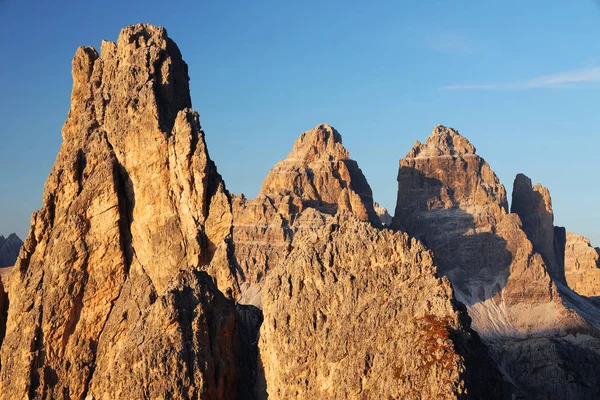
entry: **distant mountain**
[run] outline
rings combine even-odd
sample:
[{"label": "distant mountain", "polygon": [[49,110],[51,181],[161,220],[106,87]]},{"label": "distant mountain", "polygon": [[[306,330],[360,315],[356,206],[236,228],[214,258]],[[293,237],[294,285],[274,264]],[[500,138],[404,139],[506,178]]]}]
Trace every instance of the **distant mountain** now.
[{"label": "distant mountain", "polygon": [[9,266],[13,266],[18,256],[20,249],[23,244],[23,242],[14,232],[6,238],[0,234],[0,268],[8,267]]}]

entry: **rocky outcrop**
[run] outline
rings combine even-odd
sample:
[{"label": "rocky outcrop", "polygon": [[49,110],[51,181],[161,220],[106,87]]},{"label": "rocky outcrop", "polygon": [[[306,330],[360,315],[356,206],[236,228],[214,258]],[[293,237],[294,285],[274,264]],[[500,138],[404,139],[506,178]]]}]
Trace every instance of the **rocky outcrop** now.
[{"label": "rocky outcrop", "polygon": [[[63,143],[45,187],[42,208],[33,215],[31,228],[7,285],[10,296],[9,311],[0,313],[2,345],[0,349],[0,392],[3,398],[184,398],[217,399],[306,395],[379,397],[379,392],[412,397],[425,393],[451,399],[481,390],[480,380],[504,393],[505,383],[455,302],[448,282],[437,278],[430,253],[407,235],[380,230],[367,180],[342,144],[340,134],[325,124],[301,135],[287,159],[280,162],[266,179],[256,200],[229,194],[208,153],[197,113],[190,109],[187,69],[178,50],[162,28],[138,25],[123,29],[116,43],[103,42],[100,55],[92,48],[79,48],[73,61],[73,89],[69,117],[63,128]],[[5,310],[8,300],[2,285],[0,310]],[[347,323],[356,317],[360,331]],[[281,278],[296,289],[278,284]]]},{"label": "rocky outcrop", "polygon": [[506,247],[506,241],[495,233],[495,228],[507,214],[506,192],[486,161],[475,154],[475,147],[456,131],[438,125],[424,144],[416,142],[413,148],[400,162],[398,177],[398,199],[393,223],[394,227],[403,229],[421,240],[434,251],[440,273],[449,277],[455,287],[471,299],[469,304],[489,298],[495,294],[507,277],[512,256]]},{"label": "rocky outcrop", "polygon": [[408,234],[376,229],[342,214],[333,219],[329,216],[321,229],[297,234],[294,239],[294,248],[277,270],[272,271],[267,278],[263,296],[264,322],[261,331],[259,347],[270,398],[401,398],[405,399],[474,397],[501,398],[510,397],[510,390],[486,357],[485,349],[478,355],[486,361],[479,361],[477,367],[469,356],[460,353],[459,348],[476,348],[478,340],[461,319],[454,305],[451,287],[447,279],[438,279],[430,252]]},{"label": "rocky outcrop", "polygon": [[[240,335],[240,320],[234,304],[223,296],[205,272],[190,271],[185,273],[146,309],[141,317],[123,335],[118,346],[107,342],[112,339],[101,337],[96,372],[91,380],[88,397],[100,399],[135,398],[166,398],[236,399],[238,395],[240,366],[244,357]],[[127,318],[127,311],[123,312],[120,318]]]},{"label": "rocky outcrop", "polygon": [[576,292],[584,296],[593,297],[600,296],[600,253],[599,249],[593,247],[588,239],[582,236],[570,233],[566,233],[566,239],[564,265],[565,276],[568,286]]},{"label": "rocky outcrop", "polygon": [[[34,214],[32,227],[7,284],[11,302],[1,351],[0,392],[8,398],[43,397],[93,398],[110,396],[107,369],[114,367],[113,359],[125,349],[129,349],[143,322],[158,329],[168,328],[158,323],[176,322],[172,301],[213,307],[202,292],[213,290],[205,280],[193,281],[193,288],[179,287],[176,294],[168,291],[181,272],[215,268],[225,248],[231,214],[224,185],[208,155],[197,114],[190,109],[187,69],[176,46],[168,37],[164,29],[145,25],[137,25],[123,29],[116,43],[103,42],[100,57],[93,48],[79,48],[73,61],[73,87],[69,117],[63,128],[63,143],[45,187],[42,209]],[[193,371],[190,380],[203,378],[197,393],[223,393],[228,391],[228,382],[207,375],[220,368],[221,361],[210,355],[227,350],[216,348],[196,356],[197,349],[182,344],[190,356],[161,358],[162,365],[153,374]],[[212,315],[205,323],[210,328],[201,341],[211,340],[224,329],[234,336],[234,328],[219,326],[221,317],[232,321],[230,308],[220,305],[214,310],[188,310],[199,314],[180,324],[186,336],[197,334],[203,325],[189,327]],[[177,393],[173,383],[163,385],[133,377],[141,370],[136,366],[113,390],[127,390],[136,382],[155,397],[168,397]],[[153,351],[161,355],[174,344],[150,330],[144,332]],[[225,293],[236,290],[228,264],[227,269],[213,275]],[[130,352],[130,359],[151,364],[153,356]],[[203,363],[203,369],[194,369],[197,363]]]},{"label": "rocky outcrop", "polygon": [[514,180],[511,207],[511,212],[519,215],[522,222],[523,229],[532,243],[535,251],[541,255],[548,270],[552,277],[560,282],[565,283],[563,266],[556,254],[554,230],[554,217],[551,199],[549,191],[539,183],[532,187],[531,180],[526,176],[522,174],[518,174]]},{"label": "rocky outcrop", "polygon": [[[493,353],[497,362],[529,397],[543,396],[547,389],[546,382],[560,375],[562,380],[556,381],[554,387],[557,398],[571,398],[582,393],[589,397],[595,393],[582,383],[599,372],[597,366],[589,370],[578,369],[578,383],[572,383],[567,367],[586,357],[589,346],[577,352],[578,346],[562,346],[560,373],[540,366],[541,354],[534,356],[527,352],[539,338],[557,337],[565,338],[571,333],[597,336],[598,309],[571,291],[557,279],[535,248],[535,244],[551,258],[554,252],[551,206],[548,192],[538,185],[534,190],[526,177],[517,178],[513,209],[523,214],[524,224],[518,214],[508,214],[505,190],[487,163],[475,153],[475,147],[455,130],[438,125],[424,145],[418,142],[400,163],[398,178],[398,200],[393,225],[419,238],[433,251],[440,272],[451,280],[457,299],[466,304],[474,327],[489,345],[496,349]],[[591,349],[600,349],[597,339],[590,338]],[[520,369],[530,370],[526,380]]]},{"label": "rocky outcrop", "polygon": [[[8,309],[8,298],[7,294],[4,289],[3,281],[0,275],[0,349],[5,335],[6,321]],[[0,370],[2,366],[0,361]]]},{"label": "rocky outcrop", "polygon": [[514,182],[513,197],[511,211],[519,215],[523,223],[523,229],[534,246],[534,250],[542,256],[549,272],[553,279],[566,285],[578,294],[589,297],[600,296],[600,255],[597,249],[593,248],[587,238],[567,232],[564,228],[553,226],[554,218],[551,199],[549,191],[539,183],[532,187],[531,180],[523,174],[518,174]]},{"label": "rocky outcrop", "polygon": [[14,233],[12,233],[6,238],[0,234],[0,268],[4,268],[13,266],[18,256],[20,249],[23,244],[22,240]]}]

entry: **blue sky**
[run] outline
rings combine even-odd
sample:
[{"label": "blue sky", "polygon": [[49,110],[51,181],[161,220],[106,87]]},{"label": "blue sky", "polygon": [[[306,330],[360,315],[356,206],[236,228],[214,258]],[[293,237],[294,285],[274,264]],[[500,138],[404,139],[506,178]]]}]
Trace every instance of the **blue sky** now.
[{"label": "blue sky", "polygon": [[600,112],[600,5],[596,2],[501,1],[377,1],[374,6],[362,1],[211,1],[175,2],[106,0],[101,2],[0,0],[0,171],[0,233],[26,234],[31,213],[40,207],[43,187],[61,143],[60,129],[67,116],[71,86],[70,63],[78,45],[99,46],[101,39],[116,40],[121,27],[141,21],[164,26],[179,46],[189,66],[193,107],[199,111],[211,154],[231,191],[254,197],[269,169],[289,152],[298,134],[325,121],[339,130],[352,157],[357,160],[374,190],[375,199],[393,211],[395,204],[398,160],[408,152],[416,139],[423,142],[437,123],[453,127],[469,138],[510,191],[515,174],[522,172],[551,189],[557,224],[591,238],[593,244],[600,247]]}]

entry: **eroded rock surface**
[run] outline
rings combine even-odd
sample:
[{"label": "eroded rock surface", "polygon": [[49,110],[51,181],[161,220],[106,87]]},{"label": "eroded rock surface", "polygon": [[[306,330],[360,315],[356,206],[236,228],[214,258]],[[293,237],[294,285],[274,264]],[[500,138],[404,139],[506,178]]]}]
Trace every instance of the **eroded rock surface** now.
[{"label": "eroded rock surface", "polygon": [[[234,304],[220,293],[207,273],[198,271],[190,271],[184,273],[167,291],[149,306],[142,315],[123,335],[117,346],[110,346],[104,342],[112,339],[102,337],[98,356],[97,371],[92,380],[88,396],[100,399],[135,398],[170,398],[233,399],[238,398],[239,379],[238,368],[245,356],[240,341],[240,320]],[[125,311],[120,317],[125,319],[129,316]],[[110,347],[110,352],[101,351]]]},{"label": "eroded rock surface", "polygon": [[[582,382],[597,382],[585,373],[596,374],[595,306],[553,280],[522,227],[519,216],[507,212],[506,192],[493,172],[466,139],[451,129],[438,126],[425,145],[418,144],[400,164],[398,205],[393,225],[414,235],[381,228],[387,214],[373,203],[371,190],[359,167],[342,145],[341,134],[326,124],[301,134],[291,153],[268,174],[256,199],[230,195],[209,156],[197,113],[191,109],[186,63],[164,29],[140,24],[123,29],[116,43],[103,42],[100,55],[92,48],[79,48],[73,61],[73,89],[69,117],[63,128],[63,143],[44,190],[43,207],[32,216],[32,226],[8,281],[0,280],[0,398],[182,398],[205,399],[263,398],[516,398],[524,394],[510,382],[534,394],[541,381],[558,376],[554,390],[566,396],[596,394]],[[549,332],[561,341],[560,355],[545,343],[531,354],[532,339],[548,339]],[[459,299],[467,305],[475,326],[491,346],[497,366],[477,333],[470,329],[471,321]],[[546,351],[558,367],[537,368]],[[566,383],[570,376],[562,365],[573,366],[576,378]]]},{"label": "eroded rock surface", "polygon": [[297,234],[294,240],[294,248],[280,267],[268,276],[263,297],[264,322],[262,327],[259,347],[270,398],[318,398],[322,399],[357,398],[454,398],[478,394],[489,398],[510,396],[508,390],[499,373],[491,366],[483,348],[477,368],[469,356],[460,354],[458,347],[470,340],[477,343],[477,338],[468,339],[473,333],[463,324],[452,300],[452,290],[447,280],[437,278],[431,255],[421,244],[404,233],[376,229],[343,214],[333,218],[329,217],[321,229]]},{"label": "eroded rock surface", "polygon": [[[423,145],[419,141],[400,163],[398,178],[398,200],[393,224],[422,240],[433,252],[440,272],[451,280],[458,299],[466,304],[474,327],[489,345],[495,346],[494,357],[518,386],[526,391],[528,396],[537,396],[545,392],[545,382],[556,374],[537,365],[541,357],[526,357],[529,340],[539,337],[563,337],[571,332],[597,335],[598,309],[569,289],[559,280],[553,279],[554,274],[537,251],[546,252],[550,261],[555,263],[551,204],[548,192],[540,186],[533,187],[526,177],[517,178],[513,208],[523,215],[524,224],[518,214],[508,214],[505,189],[487,163],[475,153],[475,147],[456,131],[439,125]],[[564,398],[584,393],[593,397],[593,392],[581,384],[598,371],[580,370],[579,384],[571,384],[567,370],[562,370],[560,379],[554,383],[561,388],[555,392]],[[523,374],[519,374],[512,362],[518,362],[531,371],[526,382]],[[565,365],[571,365],[584,355],[575,352]],[[502,349],[507,341],[518,339],[505,354]],[[524,348],[516,351],[515,346]]]},{"label": "eroded rock surface", "polygon": [[[123,29],[116,43],[103,42],[101,58],[93,48],[79,48],[73,61],[73,87],[69,117],[63,128],[63,143],[45,187],[42,209],[34,214],[30,231],[7,285],[11,302],[1,351],[0,392],[6,398],[78,398],[111,397],[105,368],[114,367],[110,360],[130,346],[136,327],[153,313],[167,313],[169,308],[152,307],[158,299],[163,299],[170,284],[180,272],[211,268],[211,262],[229,233],[223,226],[231,213],[223,183],[208,155],[197,114],[190,109],[187,69],[176,46],[168,37],[164,29],[145,25],[137,25]],[[203,377],[202,393],[228,393],[225,381],[203,375],[218,367],[221,360],[210,357],[209,348],[206,354],[161,358],[161,372],[186,371],[185,363],[197,356],[205,370],[195,371],[192,379]],[[151,372],[136,367],[118,378],[140,383],[146,396],[167,397],[175,394],[171,385],[153,386],[139,375]],[[227,264],[227,270],[218,273],[220,288],[234,290],[234,280]],[[184,302],[194,302],[198,291],[182,288],[179,297],[192,296]],[[223,307],[210,311],[215,318],[229,318],[230,311]],[[160,354],[160,346],[172,346],[166,339],[152,348]],[[207,337],[220,333],[219,328],[211,327]],[[152,362],[152,354],[146,354],[142,360],[148,364]],[[147,338],[155,334],[148,325]],[[114,390],[126,390],[126,386],[116,386]]]},{"label": "eroded rock surface", "polygon": [[334,214],[339,210],[344,210],[353,213],[361,220],[379,224],[379,219],[373,209],[372,191],[357,163],[349,157],[348,151],[343,147],[341,135],[332,127],[326,124],[322,124],[313,129],[303,133],[296,141],[293,149],[286,158],[275,165],[264,181],[260,191],[260,195],[272,198],[287,195],[298,198],[304,206],[315,208],[327,214]]},{"label": "eroded rock surface", "polygon": [[566,280],[569,287],[578,293],[584,296],[593,297],[600,296],[600,253],[599,249],[593,247],[588,239],[582,236],[570,233],[566,233],[566,240],[564,265]]},{"label": "eroded rock surface", "polygon": [[236,267],[242,293],[241,302],[260,306],[262,285],[262,280],[270,270],[275,269],[291,250],[293,237],[298,232],[319,229],[327,215],[334,215],[339,212],[347,212],[354,215],[360,220],[380,226],[381,222],[374,209],[371,189],[357,163],[349,157],[349,152],[342,144],[342,137],[333,127],[323,124],[301,134],[287,158],[277,163],[264,180],[259,194],[255,199],[249,200],[242,196],[233,196],[232,205],[234,219],[232,233]]}]

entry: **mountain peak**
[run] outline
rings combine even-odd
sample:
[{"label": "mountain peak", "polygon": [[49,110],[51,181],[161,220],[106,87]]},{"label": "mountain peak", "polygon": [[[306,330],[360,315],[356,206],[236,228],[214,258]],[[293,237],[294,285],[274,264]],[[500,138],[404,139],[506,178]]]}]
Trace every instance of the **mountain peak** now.
[{"label": "mountain peak", "polygon": [[460,156],[476,153],[476,148],[463,136],[457,130],[441,125],[437,125],[433,130],[431,135],[427,139],[424,145],[417,141],[411,151],[407,154],[405,158],[422,158],[446,155],[451,156]]},{"label": "mountain peak", "polygon": [[288,160],[303,160],[309,162],[317,160],[332,161],[349,159],[349,154],[342,144],[342,138],[339,132],[334,128],[327,124],[320,124],[314,128],[303,133],[299,137],[295,142],[292,152],[288,156]]},{"label": "mountain peak", "polygon": [[278,162],[265,179],[261,188],[260,194],[272,197],[292,195],[302,200],[304,206],[316,208],[327,213],[333,214],[341,210],[349,211],[356,215],[362,220],[368,220],[379,226],[379,219],[373,209],[372,190],[355,160],[350,159],[348,150],[342,145],[342,138],[338,131],[334,128],[327,124],[321,124],[316,127],[301,134],[294,144],[293,149],[289,154],[287,158]]}]

